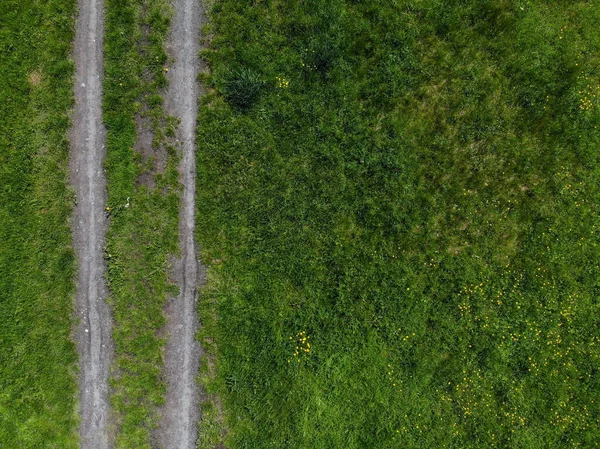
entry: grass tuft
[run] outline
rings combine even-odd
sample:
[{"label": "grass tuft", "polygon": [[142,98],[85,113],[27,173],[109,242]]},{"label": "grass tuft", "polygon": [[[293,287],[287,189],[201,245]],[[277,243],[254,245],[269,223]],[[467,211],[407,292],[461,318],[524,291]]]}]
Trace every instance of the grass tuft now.
[{"label": "grass tuft", "polygon": [[222,94],[228,100],[232,106],[241,110],[247,110],[257,101],[261,90],[264,84],[261,74],[247,67],[243,67],[230,72],[226,79],[223,81]]}]

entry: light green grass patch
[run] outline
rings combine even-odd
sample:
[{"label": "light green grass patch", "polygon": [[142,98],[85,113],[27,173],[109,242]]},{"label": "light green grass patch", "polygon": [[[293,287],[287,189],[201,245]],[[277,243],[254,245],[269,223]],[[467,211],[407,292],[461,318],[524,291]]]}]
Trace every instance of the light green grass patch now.
[{"label": "light green grass patch", "polygon": [[50,447],[73,448],[77,447],[76,388],[76,352],[71,336],[72,323],[74,261],[69,223],[74,197],[68,186],[69,145],[67,137],[70,121],[68,115],[73,103],[72,85],[73,65],[69,55],[73,34],[75,3],[69,0],[55,0],[39,4],[11,1],[3,2],[0,16],[0,169],[0,447],[27,448]]},{"label": "light green grass patch", "polygon": [[[163,0],[133,1],[108,1],[107,9],[105,56],[106,60],[106,77],[104,85],[104,119],[107,129],[107,149],[106,168],[108,179],[108,199],[111,215],[107,239],[106,258],[108,270],[109,301],[113,310],[113,334],[116,351],[116,358],[111,379],[112,395],[111,401],[117,426],[117,448],[151,447],[151,434],[158,424],[158,407],[164,402],[165,386],[161,372],[165,339],[159,334],[165,323],[163,311],[167,295],[176,293],[169,279],[169,258],[177,253],[179,190],[176,151],[168,142],[169,130],[176,126],[173,120],[166,117],[162,108],[161,90],[166,86],[165,68],[168,64],[164,43],[169,29],[170,7]],[[158,173],[153,158],[146,160],[133,149],[136,138],[136,117],[146,119],[153,132],[153,148],[164,148],[166,162],[163,173]],[[152,182],[142,183],[143,173]]]}]

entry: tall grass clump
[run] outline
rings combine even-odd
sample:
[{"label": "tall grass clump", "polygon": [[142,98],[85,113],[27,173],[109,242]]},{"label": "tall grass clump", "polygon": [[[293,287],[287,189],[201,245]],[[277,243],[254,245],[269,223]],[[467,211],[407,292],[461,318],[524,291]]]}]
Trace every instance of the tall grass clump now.
[{"label": "tall grass clump", "polygon": [[224,80],[222,89],[223,95],[233,106],[241,110],[248,109],[258,98],[260,91],[263,86],[263,82],[260,74],[247,67],[244,67],[230,72],[229,76]]}]

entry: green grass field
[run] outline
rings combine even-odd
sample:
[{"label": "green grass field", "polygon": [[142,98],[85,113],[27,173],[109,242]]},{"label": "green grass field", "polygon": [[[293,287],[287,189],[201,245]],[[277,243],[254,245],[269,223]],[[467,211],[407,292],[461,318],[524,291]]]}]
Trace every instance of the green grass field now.
[{"label": "green grass field", "polygon": [[[163,113],[160,90],[166,86],[165,68],[168,64],[164,48],[171,12],[165,0],[109,0],[107,4],[105,53],[104,118],[107,128],[107,153],[106,166],[111,219],[107,237],[106,261],[108,268],[109,301],[113,311],[113,335],[116,351],[116,360],[111,381],[113,410],[117,428],[116,448],[150,448],[151,431],[158,423],[157,409],[164,401],[165,385],[161,377],[163,338],[159,334],[165,323],[163,309],[168,293],[176,293],[168,278],[169,257],[178,252],[178,219],[179,191],[176,150],[168,143],[176,124]],[[145,119],[153,134],[152,148],[165,148],[164,167],[158,171],[156,159],[144,157],[133,149],[137,136],[135,120]]]},{"label": "green grass field", "polygon": [[[211,2],[210,45],[204,56],[210,66],[198,129],[198,237],[210,279],[200,298],[201,340],[209,355],[199,376],[207,393],[198,447],[214,449],[224,443],[229,449],[434,448],[600,448],[600,234],[600,1],[482,0],[455,1],[315,0],[266,1],[220,0]],[[20,2],[5,0],[0,17],[0,448],[77,448],[76,350],[71,338],[75,265],[71,243],[70,221],[74,196],[68,185],[68,114],[73,105],[73,64],[70,58],[75,1]],[[169,141],[176,123],[164,115],[160,92],[166,86],[164,44],[171,14],[166,0],[106,0],[104,110],[108,152],[106,162],[111,217],[106,254],[116,353],[111,385],[117,448],[149,447],[166,387],[161,377],[163,310],[167,295],[176,293],[168,278],[169,258],[177,253],[179,190],[176,153]],[[136,118],[144,117],[154,131],[153,149],[165,148],[164,171],[134,151]]]},{"label": "green grass field", "polygon": [[74,260],[69,223],[75,194],[68,188],[68,113],[73,104],[72,84],[73,64],[69,57],[73,31],[75,1],[69,0],[50,0],[42,3],[5,0],[0,9],[0,394],[0,448],[75,448],[77,441],[75,408],[76,402],[76,351],[70,335],[72,325]]},{"label": "green grass field", "polygon": [[198,235],[210,280],[201,300],[202,340],[214,357],[201,376],[215,403],[205,405],[199,448],[212,448],[225,440],[229,449],[308,448],[600,448],[599,226],[600,182],[600,4],[596,1],[563,2],[488,0],[439,1],[313,0],[278,2],[223,0],[212,4],[210,49],[204,54],[212,69],[200,115],[199,142]]}]

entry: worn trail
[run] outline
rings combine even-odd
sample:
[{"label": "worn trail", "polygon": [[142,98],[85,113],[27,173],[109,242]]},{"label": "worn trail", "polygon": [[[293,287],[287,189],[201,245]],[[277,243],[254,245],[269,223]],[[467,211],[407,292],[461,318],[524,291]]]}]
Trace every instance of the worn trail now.
[{"label": "worn trail", "polygon": [[86,449],[105,449],[111,446],[108,429],[108,375],[112,349],[110,341],[111,331],[109,308],[106,303],[107,291],[105,280],[105,264],[103,254],[107,221],[105,213],[106,195],[106,181],[102,166],[105,153],[105,132],[102,122],[102,93],[104,6],[102,0],[79,0],[79,15],[77,21],[74,54],[76,68],[75,81],[75,97],[76,101],[70,138],[71,144],[71,181],[76,191],[77,203],[75,210],[73,228],[75,249],[78,262],[78,273],[76,293],[76,309],[80,323],[75,333],[79,352],[80,424],[81,448]]},{"label": "worn trail", "polygon": [[175,14],[171,26],[171,34],[167,50],[175,62],[169,70],[169,86],[165,100],[165,108],[167,113],[180,119],[177,138],[181,150],[180,177],[183,187],[179,226],[181,258],[175,265],[175,274],[180,292],[178,297],[171,300],[167,308],[167,327],[169,338],[166,349],[165,370],[167,381],[167,393],[158,435],[159,443],[166,449],[195,449],[200,396],[196,380],[201,349],[194,337],[199,325],[196,310],[198,285],[203,281],[203,268],[198,260],[194,235],[195,223],[195,198],[196,184],[195,139],[197,116],[197,105],[200,89],[197,79],[200,68],[199,52],[200,48],[200,27],[203,15],[201,0],[173,0]]}]

